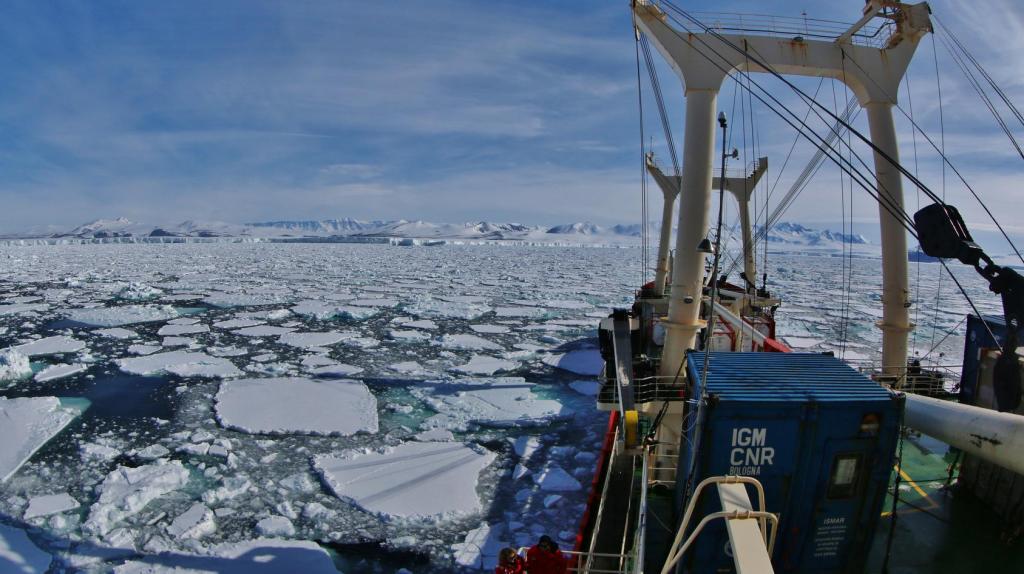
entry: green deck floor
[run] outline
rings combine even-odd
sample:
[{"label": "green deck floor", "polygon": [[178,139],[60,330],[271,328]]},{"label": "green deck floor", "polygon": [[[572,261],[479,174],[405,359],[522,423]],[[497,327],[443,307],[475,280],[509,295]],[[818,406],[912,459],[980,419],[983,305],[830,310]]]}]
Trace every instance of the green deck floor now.
[{"label": "green deck floor", "polygon": [[[894,574],[925,573],[1024,572],[1024,539],[1008,545],[1000,541],[1000,521],[983,503],[966,494],[945,488],[951,454],[942,443],[924,437],[903,442],[903,473],[900,490],[900,501],[888,571]],[[887,540],[890,534],[892,499],[890,494],[885,504],[885,512],[878,526],[868,565],[867,572],[881,572]]]}]

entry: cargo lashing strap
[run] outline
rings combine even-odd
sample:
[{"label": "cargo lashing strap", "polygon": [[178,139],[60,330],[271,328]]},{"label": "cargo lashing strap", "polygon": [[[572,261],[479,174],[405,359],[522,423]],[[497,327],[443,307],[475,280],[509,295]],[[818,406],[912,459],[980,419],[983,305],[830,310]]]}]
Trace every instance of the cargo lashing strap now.
[{"label": "cargo lashing strap", "polygon": [[613,348],[614,352],[616,384],[622,425],[624,445],[625,449],[632,449],[639,446],[639,416],[635,406],[634,389],[632,371],[631,324],[628,312],[623,309],[616,309],[613,313]]}]

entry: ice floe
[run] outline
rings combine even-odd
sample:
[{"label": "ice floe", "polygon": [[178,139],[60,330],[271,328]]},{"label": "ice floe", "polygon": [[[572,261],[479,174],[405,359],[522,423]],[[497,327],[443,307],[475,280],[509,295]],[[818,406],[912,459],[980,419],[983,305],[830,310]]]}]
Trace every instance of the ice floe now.
[{"label": "ice floe", "polygon": [[465,429],[469,423],[499,427],[544,425],[553,420],[572,416],[572,411],[555,400],[538,398],[530,391],[534,385],[519,377],[499,377],[490,379],[469,379],[456,381],[451,384],[416,388],[411,391],[439,413],[426,421],[430,428]]},{"label": "ice floe", "polygon": [[468,444],[445,442],[408,442],[376,452],[360,452],[346,453],[340,456],[327,455],[315,457],[315,465],[336,496],[351,500],[361,508],[387,517],[408,518],[439,518],[478,512],[482,506],[476,490],[479,473],[496,458],[494,453]]},{"label": "ice floe", "polygon": [[162,336],[177,336],[193,334],[206,333],[210,331],[209,326],[202,324],[169,324],[162,327],[158,330],[157,335]]},{"label": "ice floe", "polygon": [[105,536],[124,522],[144,509],[147,504],[184,486],[189,481],[189,472],[180,461],[159,460],[151,464],[132,468],[121,466],[109,473],[96,490],[98,498],[90,508],[88,518],[83,524],[83,529],[101,536]]},{"label": "ice floe", "polygon": [[497,565],[499,552],[509,544],[505,540],[506,531],[503,523],[489,525],[485,524],[468,532],[463,542],[452,545],[454,560],[457,565],[475,570],[493,570]]},{"label": "ice floe", "polygon": [[580,482],[562,468],[556,464],[550,464],[534,475],[533,480],[536,485],[542,490],[547,491],[564,492],[580,490],[582,486]]},{"label": "ice floe", "polygon": [[7,565],[9,569],[4,571],[13,574],[40,574],[48,571],[52,561],[51,555],[43,551],[32,542],[25,531],[5,524],[0,524],[0,565]]},{"label": "ice floe", "polygon": [[511,371],[517,368],[519,364],[515,362],[501,359],[495,357],[480,355],[473,355],[470,359],[468,363],[450,368],[449,370],[453,372],[470,375],[492,375],[501,371]]},{"label": "ice floe", "polygon": [[335,344],[347,338],[348,334],[336,332],[293,332],[281,334],[277,342],[299,348],[311,348],[327,346]]},{"label": "ice floe", "polygon": [[49,308],[49,304],[37,304],[15,303],[13,304],[0,304],[0,316],[11,315],[40,311],[45,311]]},{"label": "ice floe", "polygon": [[71,353],[79,351],[86,347],[85,343],[79,340],[63,335],[58,335],[35,340],[30,342],[15,346],[15,350],[29,357],[36,356]]},{"label": "ice floe", "polygon": [[29,499],[29,503],[23,517],[26,520],[40,517],[44,517],[63,512],[79,508],[81,504],[66,492],[63,492],[54,494],[35,496]]},{"label": "ice floe", "polygon": [[445,334],[438,341],[441,346],[448,349],[469,350],[502,350],[501,346],[486,339],[474,335],[466,334]]},{"label": "ice floe", "polygon": [[270,325],[261,325],[257,326],[247,327],[231,331],[233,334],[250,337],[261,337],[278,336],[289,333],[296,330],[293,328],[288,328]]},{"label": "ice floe", "polygon": [[73,309],[67,310],[67,316],[70,320],[87,325],[99,327],[116,327],[130,324],[162,321],[176,317],[180,314],[174,307],[168,306],[142,305],[129,305],[125,306]]},{"label": "ice floe", "polygon": [[135,358],[119,359],[115,361],[119,368],[124,372],[141,375],[151,375],[163,373],[169,373],[184,377],[229,377],[238,376],[242,374],[229,359],[218,357],[213,357],[201,352],[177,351],[164,352]]},{"label": "ice floe", "polygon": [[97,335],[110,338],[126,340],[127,339],[133,339],[138,337],[138,333],[131,330],[119,327],[112,328],[98,329],[91,331]]},{"label": "ice floe", "polygon": [[174,538],[201,538],[216,531],[217,527],[214,516],[214,512],[204,504],[200,502],[196,502],[184,512],[176,517],[167,528],[167,533]]},{"label": "ice floe", "polygon": [[317,381],[301,378],[264,378],[260,379],[241,379],[222,383],[216,398],[215,410],[218,420],[225,426],[252,433],[301,433],[331,435],[350,435],[360,432],[376,433],[378,428],[376,399],[363,383],[343,380]]},{"label": "ice floe", "polygon": [[314,574],[339,574],[329,554],[315,542],[272,539],[259,539],[250,541],[225,543],[201,549],[201,554],[166,553],[127,562],[114,568],[114,574],[272,574],[291,573]]},{"label": "ice floe", "polygon": [[55,397],[30,397],[9,399],[0,397],[0,435],[3,439],[0,443],[0,481],[5,481],[40,448],[58,433],[79,414],[78,410],[61,406],[60,400]]},{"label": "ice floe", "polygon": [[338,364],[330,364],[308,369],[307,372],[318,377],[331,378],[342,378],[355,375],[363,371],[363,368],[346,364],[336,363]]},{"label": "ice floe", "polygon": [[571,372],[575,374],[597,376],[603,371],[604,363],[602,358],[598,349],[580,349],[561,354],[553,354],[549,355],[543,359],[544,363],[557,368]]}]

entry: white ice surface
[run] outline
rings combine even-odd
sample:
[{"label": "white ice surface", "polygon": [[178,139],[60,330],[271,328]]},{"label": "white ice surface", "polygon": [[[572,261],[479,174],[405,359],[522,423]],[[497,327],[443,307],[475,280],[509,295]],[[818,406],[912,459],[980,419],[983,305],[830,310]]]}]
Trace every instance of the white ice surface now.
[{"label": "white ice surface", "polygon": [[260,337],[279,336],[293,331],[296,329],[267,325],[255,326],[247,327],[232,331],[233,334],[251,337]]},{"label": "white ice surface", "polygon": [[184,377],[230,377],[242,375],[229,359],[218,357],[213,357],[201,352],[172,351],[162,353],[133,358],[121,359],[115,361],[121,370],[128,373],[140,375],[151,375],[163,373],[169,373]]},{"label": "white ice surface", "polygon": [[258,521],[256,525],[256,529],[259,534],[263,536],[293,536],[295,533],[295,527],[289,519],[283,516],[269,516]]},{"label": "white ice surface", "polygon": [[483,570],[490,571],[496,567],[500,551],[507,546],[506,538],[505,525],[501,523],[490,525],[484,524],[468,532],[463,542],[452,545],[455,563],[460,566],[477,571]]},{"label": "white ice surface", "polygon": [[599,381],[586,380],[572,381],[569,385],[573,390],[583,395],[590,396],[597,396],[600,390],[601,384]]},{"label": "white ice surface", "polygon": [[542,490],[546,491],[563,492],[576,491],[582,488],[581,484],[561,467],[556,464],[550,464],[534,475],[533,479],[535,484]]},{"label": "white ice surface", "polygon": [[214,532],[217,528],[213,511],[201,502],[196,502],[187,510],[175,518],[167,528],[167,533],[174,538],[201,538]]},{"label": "white ice surface", "polygon": [[278,342],[284,344],[300,348],[311,348],[329,346],[337,343],[348,337],[346,334],[337,332],[292,332],[283,334],[279,337]]},{"label": "white ice surface", "polygon": [[31,397],[7,399],[0,397],[0,437],[4,437],[0,443],[0,481],[5,481],[41,447],[58,433],[79,414],[78,410],[62,407],[57,397]]},{"label": "white ice surface", "polygon": [[85,343],[79,340],[63,335],[57,335],[36,340],[30,342],[15,346],[15,350],[29,357],[47,355],[78,352],[86,347]]},{"label": "white ice surface", "polygon": [[301,378],[264,378],[260,379],[244,379],[223,382],[217,395],[215,409],[218,420],[225,426],[252,433],[302,433],[346,436],[361,432],[378,432],[377,400],[365,385],[359,382],[342,380],[318,381]]},{"label": "white ice surface", "polygon": [[78,508],[81,504],[66,492],[61,493],[37,496],[30,498],[28,506],[23,517],[26,520],[39,517],[43,517],[59,513]]},{"label": "white ice surface", "polygon": [[48,570],[52,560],[51,556],[36,546],[29,538],[26,531],[0,523],[0,564],[3,568],[3,574],[43,574]]},{"label": "white ice surface", "polygon": [[109,473],[100,485],[95,488],[99,496],[90,509],[89,515],[83,526],[85,530],[101,535],[105,535],[129,518],[140,512],[149,503],[184,486],[189,480],[189,471],[178,461],[170,461],[160,460],[151,464],[133,468],[121,466]]},{"label": "white ice surface", "polygon": [[124,340],[127,339],[132,339],[138,337],[138,334],[132,330],[119,327],[100,329],[92,331],[95,334],[105,337]]},{"label": "white ice surface", "polygon": [[233,319],[217,322],[213,324],[214,327],[220,329],[237,329],[256,326],[264,324],[264,321],[252,319]]},{"label": "white ice surface", "polygon": [[497,344],[475,335],[465,334],[445,334],[438,341],[441,346],[448,349],[467,350],[499,350],[503,348]]},{"label": "white ice surface", "polygon": [[544,363],[557,368],[581,375],[586,375],[597,376],[602,372],[603,366],[603,360],[598,349],[581,349],[562,354],[553,354],[546,356],[543,360]]},{"label": "white ice surface", "polygon": [[479,472],[495,459],[496,455],[492,452],[465,444],[448,442],[408,442],[386,449],[382,452],[360,453],[346,453],[340,456],[324,455],[315,458],[315,464],[325,481],[336,495],[351,500],[361,508],[388,517],[408,518],[447,517],[478,512],[482,506],[476,491]]},{"label": "white ice surface", "polygon": [[178,310],[170,306],[136,305],[127,306],[75,309],[67,310],[68,319],[88,325],[99,327],[115,327],[130,324],[167,320],[179,316]]},{"label": "white ice surface", "polygon": [[495,357],[480,355],[473,355],[470,359],[468,363],[450,368],[449,370],[453,372],[470,375],[492,375],[500,371],[511,371],[517,368],[519,364],[515,362],[501,359]]},{"label": "white ice surface", "polygon": [[209,326],[202,324],[169,324],[162,327],[158,330],[157,335],[162,336],[177,336],[202,333],[206,333],[210,331]]},{"label": "white ice surface", "polygon": [[351,376],[359,373],[364,370],[360,367],[340,363],[338,364],[330,364],[309,369],[307,372],[318,377],[331,378],[341,378]]},{"label": "white ice surface", "polygon": [[30,364],[29,358],[25,355],[13,349],[9,349],[0,351],[0,381],[12,381],[26,378],[32,375],[32,370]]},{"label": "white ice surface", "polygon": [[115,574],[316,574],[339,574],[329,554],[315,542],[272,539],[258,539],[250,541],[225,543],[202,549],[203,554],[165,553],[128,562],[114,569]]},{"label": "white ice surface", "polygon": [[468,423],[472,422],[484,425],[501,427],[543,425],[554,419],[569,417],[573,412],[558,401],[538,398],[531,392],[532,384],[519,377],[498,377],[489,379],[467,379],[454,381],[450,392],[443,385],[432,388],[416,388],[411,391],[439,413],[426,421],[429,428],[465,428]]},{"label": "white ice surface", "polygon": [[37,304],[15,303],[13,304],[0,304],[0,316],[8,315],[12,315],[37,311],[46,311],[50,306],[46,304]]}]

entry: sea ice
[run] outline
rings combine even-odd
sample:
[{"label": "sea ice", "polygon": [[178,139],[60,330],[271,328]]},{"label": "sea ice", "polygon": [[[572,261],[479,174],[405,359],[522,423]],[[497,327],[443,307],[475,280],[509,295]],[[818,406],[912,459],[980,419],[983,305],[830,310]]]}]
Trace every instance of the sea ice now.
[{"label": "sea ice", "polygon": [[498,555],[502,549],[509,545],[505,540],[505,524],[500,523],[491,525],[485,524],[468,532],[463,542],[452,545],[455,563],[460,566],[476,570],[493,570],[497,565]]},{"label": "sea ice", "polygon": [[95,490],[100,495],[91,508],[83,529],[104,536],[125,520],[140,512],[150,502],[185,485],[189,478],[189,471],[178,461],[160,460],[151,464],[132,468],[120,466],[109,474]]},{"label": "sea ice", "polygon": [[469,325],[470,329],[477,333],[486,334],[503,334],[509,332],[509,328],[503,325],[481,324],[476,324],[472,325]]},{"label": "sea ice", "polygon": [[49,304],[34,304],[17,303],[13,304],[0,304],[0,316],[8,315],[12,315],[37,311],[44,311],[49,308]]},{"label": "sea ice", "polygon": [[534,475],[533,481],[541,490],[559,492],[576,491],[582,488],[581,484],[561,467],[556,464],[550,464]]},{"label": "sea ice", "polygon": [[130,353],[140,355],[148,355],[153,353],[162,349],[162,347],[158,345],[138,344],[133,344],[128,347],[127,351]]},{"label": "sea ice", "polygon": [[445,334],[439,339],[439,343],[442,347],[450,349],[467,350],[502,350],[501,346],[477,336],[468,334]]},{"label": "sea ice", "polygon": [[584,375],[597,376],[603,371],[604,363],[599,350],[589,348],[571,351],[563,354],[553,354],[549,355],[543,359],[544,363],[557,368],[577,374]]},{"label": "sea ice", "polygon": [[202,324],[169,324],[162,327],[158,330],[157,335],[162,336],[178,336],[192,334],[207,333],[210,331],[209,326]]},{"label": "sea ice", "polygon": [[99,329],[92,331],[94,334],[109,338],[120,339],[132,339],[138,337],[138,334],[134,331],[119,327],[113,328]]},{"label": "sea ice", "polygon": [[420,331],[414,330],[401,330],[393,329],[388,332],[388,338],[395,341],[408,343],[409,342],[417,342],[429,339],[428,335]]},{"label": "sea ice", "polygon": [[599,381],[587,380],[578,380],[570,383],[569,386],[575,391],[583,395],[590,396],[597,396],[600,390],[601,384]]},{"label": "sea ice", "polygon": [[278,342],[284,344],[300,348],[311,348],[327,346],[335,344],[348,337],[345,333],[333,332],[293,332],[283,334],[279,337]]},{"label": "sea ice", "polygon": [[489,306],[471,302],[456,302],[425,299],[416,302],[404,308],[407,312],[420,317],[436,317],[457,319],[474,320],[491,311]]},{"label": "sea ice", "polygon": [[502,371],[511,371],[515,369],[519,366],[517,362],[508,361],[494,357],[479,355],[473,355],[468,363],[450,368],[449,371],[470,375],[492,375],[497,372]]},{"label": "sea ice", "polygon": [[319,377],[330,378],[342,378],[352,376],[363,371],[361,367],[338,363],[326,365],[309,369],[307,372],[312,375]]},{"label": "sea ice", "polygon": [[260,325],[256,326],[247,327],[232,331],[233,334],[251,337],[261,337],[278,336],[289,333],[296,329],[268,325]]},{"label": "sea ice", "polygon": [[59,513],[78,508],[80,506],[79,502],[65,492],[55,494],[45,495],[32,497],[24,514],[23,519],[28,520],[39,517],[43,517]]},{"label": "sea ice", "polygon": [[0,524],[0,565],[6,565],[11,570],[4,570],[13,574],[31,574],[48,572],[52,559],[51,555],[43,551],[32,542],[25,531],[5,524]]},{"label": "sea ice", "polygon": [[29,358],[23,354],[12,349],[0,351],[0,381],[14,381],[29,377],[32,373]]},{"label": "sea ice", "polygon": [[183,377],[229,377],[242,375],[230,360],[219,357],[212,357],[201,352],[173,351],[135,358],[119,359],[115,361],[121,370],[128,373],[143,375],[152,375],[166,372]]},{"label": "sea ice", "polygon": [[240,574],[273,574],[290,573],[313,574],[339,574],[329,554],[315,542],[303,540],[259,539],[250,541],[225,543],[201,549],[202,554],[190,554],[172,553],[149,556],[115,567],[114,574]]},{"label": "sea ice", "polygon": [[283,516],[269,516],[258,521],[256,525],[256,530],[260,535],[274,537],[281,537],[294,536],[295,532],[294,526],[290,520]]},{"label": "sea ice", "polygon": [[351,452],[340,455],[323,455],[315,458],[315,465],[333,492],[340,497],[349,499],[365,510],[389,517],[408,518],[446,517],[478,512],[482,507],[476,491],[479,472],[495,459],[496,454],[467,444],[447,442],[407,442],[380,452]]},{"label": "sea ice", "polygon": [[77,352],[85,348],[85,343],[79,340],[63,335],[57,335],[36,340],[12,347],[17,351],[29,357]]},{"label": "sea ice", "polygon": [[175,518],[167,528],[167,533],[176,539],[187,538],[193,538],[197,539],[213,533],[217,528],[213,511],[201,502],[196,502],[187,510]]},{"label": "sea ice", "polygon": [[543,317],[547,312],[545,309],[536,307],[495,307],[495,314],[499,317],[512,317],[535,318]]},{"label": "sea ice", "polygon": [[499,377],[491,379],[471,379],[455,381],[450,391],[443,384],[432,388],[416,388],[411,391],[439,413],[426,421],[428,427],[465,428],[467,423],[472,422],[483,425],[500,427],[542,425],[554,419],[569,417],[573,413],[557,401],[537,398],[531,391],[532,384],[519,377]]},{"label": "sea ice", "polygon": [[538,437],[532,436],[522,436],[515,438],[508,438],[509,441],[513,446],[516,455],[525,460],[530,458],[537,450],[541,448],[542,444]]},{"label": "sea ice", "polygon": [[261,379],[243,379],[224,382],[216,396],[216,415],[222,425],[251,433],[302,433],[346,436],[361,432],[375,433],[378,429],[377,401],[367,387],[360,382],[343,380],[318,381],[302,378],[265,378]]},{"label": "sea ice", "polygon": [[41,447],[59,432],[80,413],[74,409],[62,407],[57,397],[30,397],[9,399],[0,397],[0,437],[4,437],[0,444],[0,482],[5,481]]},{"label": "sea ice", "polygon": [[75,309],[68,310],[67,315],[70,320],[87,325],[99,327],[115,327],[130,324],[162,321],[176,317],[180,314],[174,307],[168,306],[142,305],[129,305],[125,306]]},{"label": "sea ice", "polygon": [[264,321],[252,319],[244,319],[241,318],[237,319],[232,319],[213,323],[213,327],[220,329],[237,329],[256,326],[264,324]]}]

